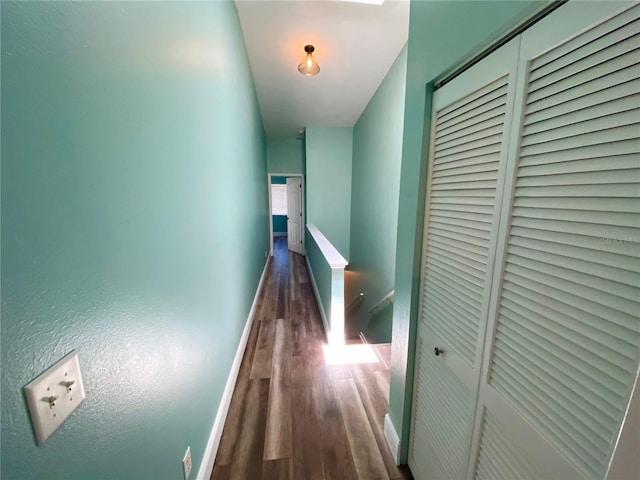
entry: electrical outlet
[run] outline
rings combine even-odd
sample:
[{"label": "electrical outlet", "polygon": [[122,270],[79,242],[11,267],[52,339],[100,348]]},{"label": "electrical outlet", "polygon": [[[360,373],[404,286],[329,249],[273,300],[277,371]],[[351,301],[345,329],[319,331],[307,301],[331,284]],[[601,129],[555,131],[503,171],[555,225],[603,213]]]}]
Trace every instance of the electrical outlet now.
[{"label": "electrical outlet", "polygon": [[26,397],[38,445],[42,444],[71,414],[85,398],[85,394],[81,377],[77,353],[73,351],[64,357],[34,380],[24,387]]},{"label": "electrical outlet", "polygon": [[185,480],[188,480],[192,467],[192,463],[190,447],[189,445],[188,447],[182,461],[183,465],[184,475]]}]

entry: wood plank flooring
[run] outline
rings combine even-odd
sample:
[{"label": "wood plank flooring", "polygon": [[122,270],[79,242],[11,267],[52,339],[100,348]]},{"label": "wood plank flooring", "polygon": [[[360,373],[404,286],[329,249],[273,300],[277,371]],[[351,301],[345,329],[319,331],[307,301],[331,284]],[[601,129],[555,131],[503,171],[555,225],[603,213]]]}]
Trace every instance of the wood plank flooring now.
[{"label": "wood plank flooring", "polygon": [[274,253],[258,303],[254,320],[212,474],[211,480],[245,479],[250,480],[291,480],[412,479],[408,469],[395,466],[384,438],[383,421],[388,407],[390,345],[374,346],[380,362],[368,364],[329,366],[325,364],[322,348],[326,340],[318,309],[306,269],[304,257],[287,251],[286,239],[276,239]]}]

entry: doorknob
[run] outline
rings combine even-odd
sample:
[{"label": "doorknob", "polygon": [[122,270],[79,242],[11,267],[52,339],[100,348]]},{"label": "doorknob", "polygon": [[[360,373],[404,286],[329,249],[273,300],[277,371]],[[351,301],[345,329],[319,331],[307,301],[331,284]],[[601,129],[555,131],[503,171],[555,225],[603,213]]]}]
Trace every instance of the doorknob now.
[{"label": "doorknob", "polygon": [[441,348],[435,347],[434,350],[434,352],[436,356],[440,356],[440,355],[444,354],[444,352]]}]

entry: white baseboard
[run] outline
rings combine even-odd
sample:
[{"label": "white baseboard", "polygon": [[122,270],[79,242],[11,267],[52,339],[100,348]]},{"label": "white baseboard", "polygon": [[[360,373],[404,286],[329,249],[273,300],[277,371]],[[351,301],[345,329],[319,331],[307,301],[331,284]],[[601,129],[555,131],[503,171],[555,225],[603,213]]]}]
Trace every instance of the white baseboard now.
[{"label": "white baseboard", "polygon": [[323,307],[322,301],[320,295],[309,261],[308,256],[305,256],[305,260],[307,268],[313,289],[319,309],[323,323],[327,340],[331,338],[329,325],[327,317]]},{"label": "white baseboard", "polygon": [[387,443],[389,447],[394,461],[396,465],[400,465],[399,461],[400,455],[400,442],[398,434],[393,424],[390,419],[388,412],[384,419],[384,435]]},{"label": "white baseboard", "polygon": [[274,232],[273,235],[275,237],[287,237],[287,232]]},{"label": "white baseboard", "polygon": [[268,264],[268,259],[264,267],[242,335],[240,339],[239,343],[216,415],[197,476],[197,480],[208,480],[211,476],[226,419],[230,406],[239,371],[248,340],[258,300],[266,275]]}]

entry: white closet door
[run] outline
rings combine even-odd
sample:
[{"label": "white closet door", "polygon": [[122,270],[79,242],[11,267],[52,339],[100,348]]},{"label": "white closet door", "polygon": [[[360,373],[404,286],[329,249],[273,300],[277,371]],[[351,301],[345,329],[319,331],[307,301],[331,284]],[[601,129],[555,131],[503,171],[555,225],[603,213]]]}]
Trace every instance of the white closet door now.
[{"label": "white closet door", "polygon": [[623,8],[621,3],[568,3],[523,34],[520,58],[517,116],[523,124],[511,142],[513,158],[504,205],[483,376],[481,381],[469,474],[481,479],[546,478],[604,478],[638,372],[640,341],[640,5],[611,16],[611,11]]},{"label": "white closet door", "polygon": [[423,299],[419,324],[409,465],[417,479],[456,479],[464,477],[467,464],[480,370],[499,214],[496,199],[501,197],[508,136],[512,119],[515,74],[518,44],[514,42],[497,51],[484,61],[435,93],[430,163],[423,252],[422,293]]}]

